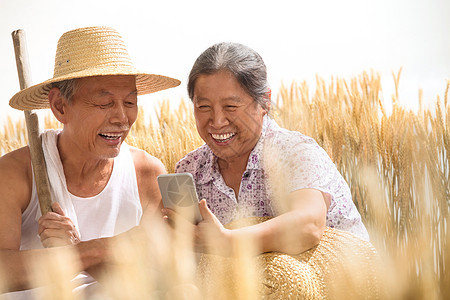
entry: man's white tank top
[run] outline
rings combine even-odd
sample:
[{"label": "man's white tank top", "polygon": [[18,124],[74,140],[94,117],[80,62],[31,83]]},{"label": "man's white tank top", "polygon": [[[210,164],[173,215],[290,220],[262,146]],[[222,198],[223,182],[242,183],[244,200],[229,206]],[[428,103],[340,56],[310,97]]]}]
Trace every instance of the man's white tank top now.
[{"label": "man's white tank top", "polygon": [[[98,238],[114,236],[130,229],[139,224],[142,214],[142,209],[139,196],[135,169],[129,146],[123,142],[118,156],[114,160],[113,170],[110,178],[104,189],[96,196],[85,198],[78,197],[69,193],[78,221],[79,228],[82,241]],[[33,177],[33,184],[31,200],[28,206],[22,215],[22,227],[21,250],[42,248],[38,233],[38,224],[36,220],[36,215],[39,208],[37,194]]]}]

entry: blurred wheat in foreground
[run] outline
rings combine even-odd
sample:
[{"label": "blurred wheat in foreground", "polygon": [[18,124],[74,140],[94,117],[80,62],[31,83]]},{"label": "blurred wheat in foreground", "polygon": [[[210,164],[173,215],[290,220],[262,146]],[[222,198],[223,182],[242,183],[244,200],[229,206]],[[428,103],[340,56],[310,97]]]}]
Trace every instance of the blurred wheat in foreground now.
[{"label": "blurred wheat in foreground", "polygon": [[[390,299],[450,299],[450,249],[449,220],[450,186],[450,106],[448,102],[448,83],[443,99],[437,98],[433,109],[419,108],[417,112],[408,111],[398,104],[398,91],[392,97],[392,112],[387,112],[381,97],[380,77],[374,73],[363,73],[357,78],[346,80],[333,78],[329,84],[317,77],[316,91],[311,95],[306,83],[294,83],[288,88],[282,87],[277,99],[273,103],[272,115],[282,127],[299,131],[314,138],[328,153],[350,186],[354,201],[369,231],[372,243],[381,255],[383,265],[381,277],[390,283],[386,288]],[[195,281],[195,254],[185,250],[191,247],[189,239],[177,238],[175,247],[163,230],[156,230],[154,225],[152,230],[119,243],[117,249],[117,264],[105,274],[105,287],[115,299],[203,299]],[[169,100],[160,104],[157,110],[157,119],[147,125],[145,112],[141,111],[127,142],[161,159],[169,172],[173,172],[175,163],[186,154],[203,144],[196,131],[190,102],[182,101],[178,108],[169,108]],[[13,123],[9,119],[0,135],[0,153],[3,154],[26,144],[26,134],[24,122]],[[246,284],[232,296],[244,299],[258,299],[258,294],[252,281],[251,263],[243,259],[239,280]],[[51,294],[54,299],[70,298],[61,284],[45,295],[47,300]],[[54,128],[60,126],[49,116],[45,121],[45,128]],[[49,270],[59,266],[47,264],[47,276],[62,273]],[[349,264],[355,274],[363,271],[354,264]],[[400,74],[393,76],[397,88]],[[216,295],[227,295],[227,291],[218,290]],[[348,298],[349,293],[342,291],[342,298]],[[0,293],[2,288],[2,274],[0,269]],[[55,276],[54,281],[62,280],[60,276]]]}]

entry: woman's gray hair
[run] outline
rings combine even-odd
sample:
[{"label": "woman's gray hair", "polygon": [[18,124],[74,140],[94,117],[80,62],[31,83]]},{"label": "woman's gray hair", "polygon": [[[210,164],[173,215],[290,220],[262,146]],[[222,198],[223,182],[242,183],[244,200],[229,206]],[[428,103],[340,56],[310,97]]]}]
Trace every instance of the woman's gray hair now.
[{"label": "woman's gray hair", "polygon": [[193,101],[194,97],[194,90],[196,81],[200,75],[211,75],[219,71],[224,70],[229,71],[237,80],[242,87],[256,102],[260,104],[262,108],[268,111],[270,107],[268,103],[270,100],[270,89],[267,80],[267,74],[266,67],[262,58],[256,51],[244,45],[237,43],[224,43],[226,42],[213,45],[206,50],[198,57],[193,66],[189,75],[188,83],[187,87],[189,96]]},{"label": "woman's gray hair", "polygon": [[56,82],[51,84],[51,88],[55,88],[55,87],[59,89],[62,96],[66,99],[68,103],[71,103],[73,95],[74,95],[77,88],[77,79],[75,78],[76,79],[72,79]]}]

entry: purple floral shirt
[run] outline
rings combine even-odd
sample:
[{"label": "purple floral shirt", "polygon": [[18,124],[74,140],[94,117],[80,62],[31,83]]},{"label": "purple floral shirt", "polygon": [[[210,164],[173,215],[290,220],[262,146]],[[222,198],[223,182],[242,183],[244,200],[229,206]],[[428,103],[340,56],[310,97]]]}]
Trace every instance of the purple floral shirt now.
[{"label": "purple floral shirt", "polygon": [[217,162],[217,158],[206,144],[191,152],[178,162],[175,169],[177,173],[188,172],[192,174],[196,183],[197,192],[200,199],[206,199],[209,207],[223,225],[236,219],[255,216],[277,216],[288,211],[290,206],[286,196],[292,191],[308,188],[317,190],[331,195],[331,204],[327,213],[327,226],[350,232],[365,240],[369,240],[368,233],[352,200],[350,189],[330,158],[327,154],[313,139],[295,131],[290,131],[279,127],[275,121],[266,116],[264,119],[261,137],[250,154],[246,169],[242,177],[237,200],[232,188],[227,186],[220,172]]}]

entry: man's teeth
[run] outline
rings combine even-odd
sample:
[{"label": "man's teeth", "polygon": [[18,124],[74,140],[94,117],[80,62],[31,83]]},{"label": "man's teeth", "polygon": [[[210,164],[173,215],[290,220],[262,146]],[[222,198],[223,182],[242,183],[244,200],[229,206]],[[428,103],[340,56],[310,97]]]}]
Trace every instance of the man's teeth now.
[{"label": "man's teeth", "polygon": [[109,139],[116,139],[121,137],[121,134],[104,134],[100,133],[102,134],[98,134],[104,138]]},{"label": "man's teeth", "polygon": [[236,133],[227,133],[225,134],[211,134],[212,137],[216,140],[223,142],[228,140],[232,138],[235,134]]}]

